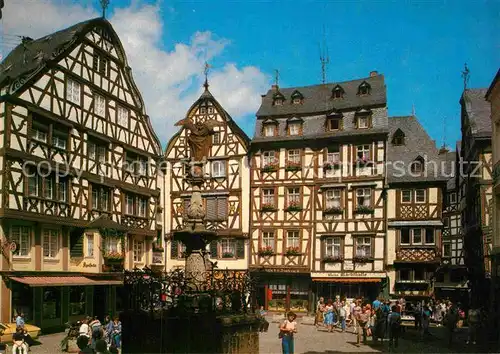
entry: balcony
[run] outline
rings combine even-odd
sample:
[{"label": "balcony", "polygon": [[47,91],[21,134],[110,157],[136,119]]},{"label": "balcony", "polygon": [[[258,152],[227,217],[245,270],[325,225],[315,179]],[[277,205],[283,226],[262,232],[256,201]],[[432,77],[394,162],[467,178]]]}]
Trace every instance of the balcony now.
[{"label": "balcony", "polygon": [[401,262],[439,262],[441,258],[440,250],[435,246],[417,246],[411,247],[410,245],[405,247],[399,247],[396,251],[396,261]]}]

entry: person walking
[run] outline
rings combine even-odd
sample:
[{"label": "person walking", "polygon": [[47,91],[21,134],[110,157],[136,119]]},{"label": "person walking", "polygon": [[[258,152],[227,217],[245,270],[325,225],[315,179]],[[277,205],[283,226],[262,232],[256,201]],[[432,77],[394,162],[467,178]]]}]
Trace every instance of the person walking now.
[{"label": "person walking", "polygon": [[470,344],[472,342],[473,345],[475,345],[477,340],[477,334],[478,328],[480,324],[480,311],[476,308],[471,308],[468,312],[468,316],[467,320],[468,324],[468,338],[466,344]]},{"label": "person walking", "polygon": [[392,348],[393,344],[396,349],[398,346],[399,337],[401,332],[401,317],[400,308],[396,305],[395,304],[392,308],[392,312],[388,315],[389,337],[389,346]]},{"label": "person walking", "polygon": [[423,309],[422,310],[422,318],[421,322],[422,326],[422,340],[426,335],[430,335],[429,329],[431,316],[431,311],[428,305],[424,305]]},{"label": "person walking", "polygon": [[332,332],[333,331],[334,317],[334,307],[332,299],[329,299],[326,306],[325,305],[324,320],[325,325],[327,328],[328,332]]},{"label": "person walking", "polygon": [[115,316],[113,320],[111,329],[112,331],[112,338],[111,345],[117,347],[115,348],[120,348],[121,346],[121,341],[122,325],[120,321],[118,316]]},{"label": "person walking", "polygon": [[447,330],[448,340],[448,344],[450,348],[452,346],[453,338],[454,331],[455,331],[458,320],[458,311],[455,306],[454,304],[450,304],[445,317],[445,325]]},{"label": "person walking", "polygon": [[316,311],[315,326],[318,327],[322,325],[324,321],[323,314],[324,314],[325,306],[324,298],[322,297],[321,296],[318,302],[317,301]]},{"label": "person walking", "polygon": [[[359,346],[361,341],[361,336],[363,339],[363,344],[366,344],[367,340],[367,330],[368,328],[371,315],[371,305],[367,305],[362,308],[360,306],[360,310],[361,311],[357,312],[357,324],[358,322],[357,331],[357,341],[356,345]],[[361,300],[359,300],[359,303],[361,303]]]},{"label": "person walking", "polygon": [[281,324],[280,329],[279,337],[282,341],[282,354],[294,354],[294,336],[297,332],[297,324],[295,320],[296,318],[296,314],[290,311],[287,315],[287,319]]},{"label": "person walking", "polygon": [[103,330],[102,325],[97,316],[96,316],[90,321],[89,326],[91,334],[91,345],[92,349],[95,349],[95,343],[103,337]]},{"label": "person walking", "polygon": [[346,312],[347,314],[346,308],[346,304],[345,304],[342,302],[338,310],[339,314],[339,318],[341,330],[343,332],[345,332],[346,326]]}]

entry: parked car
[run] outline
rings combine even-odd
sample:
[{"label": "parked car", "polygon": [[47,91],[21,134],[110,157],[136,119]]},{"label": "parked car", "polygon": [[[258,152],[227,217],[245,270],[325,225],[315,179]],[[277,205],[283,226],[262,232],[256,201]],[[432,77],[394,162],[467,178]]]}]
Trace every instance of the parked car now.
[{"label": "parked car", "polygon": [[[8,343],[12,342],[12,339],[13,335],[16,331],[16,323],[0,323],[0,342],[3,343]],[[31,337],[32,339],[36,339],[39,335],[41,331],[42,330],[38,327],[33,325],[28,324],[25,324],[25,328],[28,333]]]}]

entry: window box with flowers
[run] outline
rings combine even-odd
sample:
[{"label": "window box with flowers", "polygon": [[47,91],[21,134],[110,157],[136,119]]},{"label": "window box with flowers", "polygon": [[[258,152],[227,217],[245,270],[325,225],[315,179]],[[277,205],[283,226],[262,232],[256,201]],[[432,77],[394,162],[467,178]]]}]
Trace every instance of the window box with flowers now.
[{"label": "window box with flowers", "polygon": [[302,211],[303,209],[299,202],[295,201],[291,201],[285,209],[285,211],[290,212],[295,212]]},{"label": "window box with flowers", "polygon": [[293,172],[300,171],[302,168],[301,164],[299,162],[287,161],[285,169],[286,171]]},{"label": "window box with flowers", "polygon": [[234,254],[231,252],[225,252],[222,254],[222,258],[234,258]]},{"label": "window box with flowers", "polygon": [[367,263],[374,260],[374,259],[368,256],[354,256],[353,258],[353,262],[358,263]]},{"label": "window box with flowers", "polygon": [[120,263],[124,261],[124,254],[117,252],[106,252],[108,253],[103,253],[103,257],[105,261],[105,262],[112,263]]},{"label": "window box with flowers", "polygon": [[272,162],[267,164],[261,168],[261,171],[265,173],[270,173],[275,172],[277,171],[279,166],[277,162]]},{"label": "window box with flowers", "polygon": [[341,164],[340,161],[333,161],[335,162],[328,161],[323,164],[323,170],[326,171],[335,169],[339,169]]},{"label": "window box with flowers", "polygon": [[335,256],[325,256],[322,260],[323,263],[332,263],[343,262],[344,258],[342,255],[339,255]]},{"label": "window box with flowers", "polygon": [[323,214],[327,214],[342,215],[344,211],[342,208],[338,207],[329,207],[331,208],[326,208],[323,212]]},{"label": "window box with flowers", "polygon": [[273,256],[275,253],[272,247],[268,246],[259,249],[258,254],[260,256]]},{"label": "window box with flowers", "polygon": [[277,209],[274,204],[267,204],[265,203],[261,205],[261,212],[273,212],[277,210]]},{"label": "window box with flowers", "polygon": [[354,212],[357,214],[374,214],[374,209],[371,207],[366,206],[362,205],[358,205],[360,206],[357,206]]},{"label": "window box with flowers", "polygon": [[298,256],[302,254],[300,251],[300,247],[296,246],[295,247],[291,246],[292,247],[287,247],[286,252],[285,250],[285,255],[288,256]]}]

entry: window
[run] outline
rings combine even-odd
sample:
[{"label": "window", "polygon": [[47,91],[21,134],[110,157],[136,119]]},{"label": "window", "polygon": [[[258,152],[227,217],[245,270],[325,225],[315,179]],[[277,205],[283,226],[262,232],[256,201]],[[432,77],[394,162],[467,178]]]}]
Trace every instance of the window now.
[{"label": "window", "polygon": [[42,313],[42,321],[45,320],[61,319],[61,297],[62,287],[44,287],[43,290]]},{"label": "window", "polygon": [[443,245],[443,256],[446,257],[451,257],[451,244],[447,243]]},{"label": "window", "polygon": [[356,191],[357,201],[357,205],[360,206],[371,207],[371,189],[369,188],[358,188]]},{"label": "window", "polygon": [[49,176],[44,178],[43,179],[43,197],[49,199],[54,199],[53,179]]},{"label": "window", "polygon": [[450,227],[450,218],[448,217],[444,217],[443,220],[444,227]]},{"label": "window", "polygon": [[136,174],[140,176],[147,176],[148,174],[148,159],[134,154],[129,152],[126,153],[125,170],[128,172],[132,174]]},{"label": "window", "polygon": [[301,160],[300,155],[300,150],[296,149],[292,150],[288,150],[287,152],[288,156],[288,162],[290,162],[296,164],[300,164]]},{"label": "window", "polygon": [[417,189],[415,192],[415,199],[416,203],[425,203],[426,199],[426,191],[423,189]]},{"label": "window", "polygon": [[107,149],[105,145],[96,142],[90,141],[88,142],[87,143],[87,154],[88,158],[94,161],[97,161],[101,163],[105,163],[107,159]]},{"label": "window", "polygon": [[300,240],[299,231],[287,231],[287,235],[286,244],[287,247],[292,247],[300,249]]},{"label": "window", "polygon": [[178,242],[178,258],[184,258],[186,253],[187,249],[185,244],[179,241]]},{"label": "window", "polygon": [[273,250],[275,249],[275,243],[274,232],[263,232],[262,240],[262,244],[263,248],[269,248]]},{"label": "window", "polygon": [[33,121],[33,125],[31,131],[31,135],[32,139],[40,142],[47,143],[47,139],[49,128],[49,127]]},{"label": "window", "polygon": [[263,167],[270,165],[276,162],[275,151],[266,151],[262,153],[263,157]]},{"label": "window", "polygon": [[282,106],[283,104],[283,99],[279,98],[276,98],[274,101],[274,105],[277,106]]},{"label": "window", "polygon": [[147,217],[147,209],[148,201],[146,198],[142,198],[138,197],[138,206],[139,204],[138,211],[138,216],[141,217]]},{"label": "window", "polygon": [[37,173],[33,170],[34,171],[31,171],[29,176],[28,179],[28,195],[38,197],[39,195],[39,177]]},{"label": "window", "polygon": [[125,198],[126,206],[125,204],[126,210],[125,208],[125,213],[129,215],[134,215],[134,197],[131,195],[127,194]]},{"label": "window", "polygon": [[402,281],[410,281],[411,279],[411,271],[408,269],[400,269],[398,273],[399,273],[399,280]]},{"label": "window", "polygon": [[68,185],[66,180],[59,179],[59,182],[55,185],[57,185],[57,200],[61,202],[67,202],[67,195]]},{"label": "window", "polygon": [[358,160],[367,161],[370,159],[370,145],[360,145],[358,146],[357,147],[357,158]]},{"label": "window", "polygon": [[30,256],[31,246],[31,228],[27,226],[12,226],[10,230],[10,241],[16,242],[17,246],[15,256],[25,257]]},{"label": "window", "polygon": [[213,161],[211,162],[212,168],[212,177],[225,177],[226,173],[226,170],[225,161]]},{"label": "window", "polygon": [[288,188],[287,191],[288,204],[294,204],[299,205],[300,203],[300,188],[296,187],[292,188]]},{"label": "window", "polygon": [[79,105],[81,100],[81,85],[77,82],[73,80],[68,78],[67,80],[66,87],[66,93],[67,99],[68,101]]},{"label": "window", "polygon": [[413,245],[417,245],[422,244],[422,229],[412,229],[412,243]]},{"label": "window", "polygon": [[106,58],[102,57],[100,58],[99,69],[99,73],[104,76],[108,75],[107,74],[108,60]]},{"label": "window", "polygon": [[214,108],[212,107],[208,107],[208,112],[209,114],[213,114],[214,112]]},{"label": "window", "polygon": [[371,245],[372,241],[371,237],[357,237],[356,242],[356,256],[359,257],[371,257],[372,253],[372,247]]},{"label": "window", "polygon": [[263,204],[269,205],[273,205],[275,204],[274,189],[264,189],[262,190],[263,198]]},{"label": "window", "polygon": [[69,290],[69,316],[74,316],[83,315],[86,313],[85,302],[85,286],[72,286]]},{"label": "window", "polygon": [[328,257],[338,257],[342,256],[341,247],[341,238],[339,237],[329,237],[331,238],[327,238],[324,240],[325,248],[325,256]]},{"label": "window", "polygon": [[206,114],[206,107],[202,107],[204,106],[200,107],[200,114]]},{"label": "window", "polygon": [[393,137],[392,144],[396,146],[399,146],[404,145],[404,141],[405,137],[404,133],[399,129],[394,133]]},{"label": "window", "polygon": [[232,239],[221,239],[219,243],[220,247],[219,259],[220,258],[234,258],[236,255],[236,240]]},{"label": "window", "polygon": [[64,135],[64,133],[58,133],[55,131],[53,132],[52,141],[52,145],[57,148],[59,149],[66,150],[67,144],[67,139],[68,139],[67,135]]},{"label": "window", "polygon": [[98,71],[99,69],[99,56],[98,54],[94,54],[93,57],[93,62],[92,64],[93,70]]},{"label": "window", "polygon": [[329,148],[327,152],[327,162],[332,163],[339,163],[340,161],[340,155],[339,148],[337,147],[335,148]]},{"label": "window", "polygon": [[44,229],[43,232],[43,247],[44,257],[47,258],[57,258],[59,251],[59,231],[57,230],[52,230]]},{"label": "window", "polygon": [[414,161],[413,161],[410,166],[411,172],[415,174],[419,174],[423,173],[424,169],[424,163],[423,159],[418,159]]},{"label": "window", "polygon": [[457,198],[457,194],[454,192],[449,194],[450,198],[448,199],[450,199],[450,203],[456,203]]},{"label": "window", "polygon": [[221,137],[220,132],[216,132],[213,134],[213,138],[212,140],[213,144],[217,144],[216,145],[221,143]]},{"label": "window", "polygon": [[293,136],[298,135],[300,135],[300,123],[291,123],[288,125],[289,135]]},{"label": "window", "polygon": [[325,205],[326,209],[337,208],[341,208],[341,190],[339,189],[330,189],[325,191]]},{"label": "window", "polygon": [[432,228],[426,228],[425,231],[425,244],[429,245],[433,245],[435,242],[435,238],[434,229]]},{"label": "window", "polygon": [[87,247],[86,256],[89,257],[93,257],[94,255],[94,235],[92,234],[87,234],[86,237],[87,243]]},{"label": "window", "polygon": [[410,243],[410,229],[406,228],[402,228],[404,229],[401,229],[401,233],[400,244],[405,245],[409,245]]},{"label": "window", "polygon": [[332,118],[328,119],[328,130],[333,131],[342,129],[341,128],[341,119],[339,118]]},{"label": "window", "polygon": [[275,136],[275,134],[276,126],[273,124],[266,124],[264,127],[264,135],[267,137]]},{"label": "window", "polygon": [[124,127],[128,127],[129,115],[129,110],[121,106],[118,106],[117,111],[117,122],[120,126]]},{"label": "window", "polygon": [[102,117],[105,117],[106,107],[106,101],[104,97],[100,95],[96,94],[94,96],[94,113]]},{"label": "window", "polygon": [[105,240],[104,244],[106,252],[109,253],[122,253],[120,252],[119,251],[119,246],[118,248],[119,242],[119,238],[115,237],[106,237]]},{"label": "window", "polygon": [[421,268],[415,268],[414,271],[414,280],[417,281],[421,281],[426,280],[425,275],[425,270]]},{"label": "window", "polygon": [[411,190],[402,190],[402,203],[411,203],[412,201],[412,197],[413,191]]},{"label": "window", "polygon": [[144,252],[144,241],[140,240],[134,240],[133,249],[134,262],[142,263],[143,262]]},{"label": "window", "polygon": [[358,129],[364,129],[369,127],[369,117],[365,116],[360,116],[362,117],[358,117],[357,121]]},{"label": "window", "polygon": [[228,218],[228,201],[227,197],[206,197],[206,220],[212,221],[216,221],[225,220]]},{"label": "window", "polygon": [[110,192],[108,188],[95,185],[92,185],[92,207],[94,210],[109,211]]},{"label": "window", "polygon": [[299,97],[294,97],[292,102],[294,103],[292,104],[300,104],[301,102],[301,98]]},{"label": "window", "polygon": [[344,93],[344,91],[340,86],[336,86],[333,90],[332,93],[332,97],[335,99],[342,98]]},{"label": "window", "polygon": [[358,88],[358,95],[365,95],[370,94],[370,85],[366,82],[364,80],[363,84],[362,82]]}]

